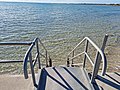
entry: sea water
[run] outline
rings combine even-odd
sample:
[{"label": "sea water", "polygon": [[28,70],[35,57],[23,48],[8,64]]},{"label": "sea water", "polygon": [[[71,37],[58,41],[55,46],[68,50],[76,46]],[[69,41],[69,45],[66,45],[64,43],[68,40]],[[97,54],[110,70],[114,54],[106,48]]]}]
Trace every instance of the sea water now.
[{"label": "sea water", "polygon": [[[120,43],[120,7],[118,6],[97,5],[92,5],[72,4],[55,4],[35,3],[9,3],[1,2],[0,5],[0,42],[22,42],[31,41],[36,37],[40,38],[48,50],[54,63],[61,64],[65,64],[67,55],[74,47],[81,40],[86,36],[90,37],[98,46],[100,46],[103,38],[106,33],[110,35],[107,45],[119,45]],[[22,47],[4,46],[6,47],[1,47],[0,55],[0,59],[22,59],[23,61],[24,55],[25,53],[28,48],[29,47]],[[10,71],[13,71],[19,68],[16,66],[17,67]],[[12,68],[11,64],[8,68]],[[1,70],[5,67],[1,66],[0,66],[2,69]]]}]

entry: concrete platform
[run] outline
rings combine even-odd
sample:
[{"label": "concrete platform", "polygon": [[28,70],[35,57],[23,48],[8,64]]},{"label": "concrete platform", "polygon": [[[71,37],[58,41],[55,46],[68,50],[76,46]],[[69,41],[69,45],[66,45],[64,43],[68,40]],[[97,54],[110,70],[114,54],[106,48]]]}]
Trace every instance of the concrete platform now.
[{"label": "concrete platform", "polygon": [[[96,90],[120,90],[120,73],[106,73],[106,75],[104,76],[98,75],[98,76],[95,80],[96,83],[94,83],[90,84],[90,83],[86,76],[81,68],[71,67],[51,67],[43,69],[42,73],[41,71],[41,76],[39,80],[38,88],[37,90],[94,90],[93,89],[94,88]],[[93,87],[92,89],[91,88],[91,87],[92,85]]]},{"label": "concrete platform", "polygon": [[0,75],[0,90],[34,90],[32,83],[31,76],[31,74],[29,78],[30,79],[24,79],[23,75]]},{"label": "concrete platform", "polygon": [[[57,90],[53,88],[57,88],[60,87],[61,89],[61,90],[73,88],[75,90],[83,90],[83,89],[87,90],[89,86],[86,84],[84,84],[85,79],[84,78],[82,74],[80,74],[81,70],[80,69],[76,70],[77,69],[71,68],[72,69],[68,68],[69,69],[61,68],[54,68],[49,71],[48,69],[51,69],[49,68],[45,70],[47,71],[49,75],[47,75],[47,80],[46,81],[44,77],[41,81],[43,84],[42,89],[40,90]],[[31,76],[30,74],[28,79],[24,79],[23,75],[0,75],[0,90],[33,90],[35,89],[33,85]],[[108,73],[104,76],[100,76],[100,74],[96,80],[96,82],[95,87],[99,87],[99,89],[95,88],[95,90],[120,90],[120,73],[116,73],[118,72],[114,73]],[[75,75],[73,74],[77,71],[77,75]],[[50,73],[54,74],[54,77],[50,75],[52,74]],[[48,84],[51,87],[47,87]],[[46,85],[43,83],[47,82]],[[80,83],[80,80],[84,80],[82,81]],[[63,73],[65,75],[63,76]],[[46,75],[44,76],[45,78],[46,76]],[[62,78],[64,77],[65,77],[66,78]],[[80,88],[78,89],[75,88]],[[82,84],[82,88],[81,86]],[[39,88],[41,88],[40,86]],[[52,87],[53,86],[55,87]]]},{"label": "concrete platform", "polygon": [[98,86],[102,89],[100,90],[120,90],[120,73],[116,73],[118,72],[114,73],[106,73],[106,75],[104,76],[98,76],[96,80],[96,82],[97,84],[95,85],[100,85]]}]

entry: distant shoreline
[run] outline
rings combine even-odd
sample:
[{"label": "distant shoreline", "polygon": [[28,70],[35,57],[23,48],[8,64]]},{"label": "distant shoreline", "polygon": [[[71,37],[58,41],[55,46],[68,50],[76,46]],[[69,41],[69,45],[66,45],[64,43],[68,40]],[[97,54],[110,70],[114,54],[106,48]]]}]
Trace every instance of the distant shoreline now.
[{"label": "distant shoreline", "polygon": [[4,1],[0,1],[0,3],[34,3],[47,4],[68,4],[81,5],[100,5],[113,6],[120,6],[120,4],[111,4],[113,3],[108,4],[96,3],[50,3],[38,2],[16,2]]},{"label": "distant shoreline", "polygon": [[114,6],[120,6],[120,4],[95,4],[98,5],[103,5]]}]

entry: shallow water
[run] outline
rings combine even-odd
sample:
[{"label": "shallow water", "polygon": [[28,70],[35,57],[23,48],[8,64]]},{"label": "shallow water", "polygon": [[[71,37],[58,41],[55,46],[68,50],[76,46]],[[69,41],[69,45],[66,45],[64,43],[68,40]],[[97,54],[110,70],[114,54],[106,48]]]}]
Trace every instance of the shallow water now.
[{"label": "shallow water", "polygon": [[[71,4],[49,4],[29,3],[0,3],[0,42],[4,42],[17,41],[17,42],[21,41],[32,41],[34,38],[39,37],[45,45],[48,50],[50,53],[51,57],[53,60],[54,64],[58,65],[59,64],[65,64],[66,60],[66,56],[81,39],[86,36],[90,37],[90,38],[100,46],[102,42],[102,39],[106,33],[111,35],[109,38],[107,45],[112,46],[119,46],[120,44],[120,7],[118,6],[89,5]],[[0,59],[23,59],[25,51],[27,50],[27,47],[1,47],[0,55]]]}]

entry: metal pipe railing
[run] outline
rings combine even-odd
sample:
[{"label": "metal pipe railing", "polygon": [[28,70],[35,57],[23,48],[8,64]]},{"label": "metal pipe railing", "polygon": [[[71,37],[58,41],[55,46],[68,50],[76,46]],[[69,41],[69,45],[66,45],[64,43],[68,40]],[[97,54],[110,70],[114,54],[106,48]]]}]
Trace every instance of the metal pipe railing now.
[{"label": "metal pipe railing", "polygon": [[[94,78],[96,77],[99,70],[99,68],[101,61],[101,57],[99,53],[100,52],[97,52],[96,57],[96,58],[93,71],[94,72],[91,79],[91,82],[94,82]],[[104,64],[104,72],[103,69],[101,74],[104,75],[105,75],[105,74],[107,67],[107,62],[106,57],[104,53],[104,51],[108,37],[109,35],[106,34],[104,38],[103,43],[101,49],[104,55],[105,60],[103,64]]]},{"label": "metal pipe railing", "polygon": [[[103,63],[102,76],[103,74],[106,70],[105,71],[106,67],[106,62],[104,54],[100,48],[99,50],[99,48],[92,40],[87,37],[85,37],[73,50],[68,54],[68,58],[70,54],[80,45],[86,40],[88,40],[90,44],[91,43],[93,45],[100,54],[102,58]],[[83,55],[81,54],[77,56]],[[76,57],[76,56],[75,55],[75,57]],[[74,58],[74,57],[73,56],[73,58]]]},{"label": "metal pipe railing", "polygon": [[70,61],[74,59],[77,58],[77,57],[82,55],[86,53],[83,52],[79,54],[78,54],[73,57],[69,58],[69,62]]},{"label": "metal pipe railing", "polygon": [[0,63],[14,63],[23,62],[23,60],[0,60]]},{"label": "metal pipe railing", "polygon": [[37,56],[35,57],[36,62],[37,60],[36,59],[38,59],[38,63],[39,69],[41,69],[40,56],[39,48],[38,41],[36,42],[37,52]]},{"label": "metal pipe railing", "polygon": [[[104,75],[105,75],[106,70],[107,66],[107,62],[104,52],[104,50],[108,36],[109,35],[105,35],[105,36],[101,50],[91,39],[90,39],[87,37],[86,37],[72,50],[68,55],[67,59],[67,66],[70,66],[68,64],[70,64],[69,60],[70,61],[71,59],[73,63],[73,59],[77,57],[83,55],[81,54],[85,54],[84,58],[83,67],[84,69],[85,65],[86,59],[87,57],[88,59],[92,65],[93,67],[93,77],[91,78],[93,78],[97,75],[99,68],[100,61],[102,58],[103,63],[102,70],[101,74]],[[97,50],[98,54],[97,54],[95,59],[95,63],[93,63],[92,59],[90,57],[87,53],[88,43],[89,43]],[[70,53],[71,54],[75,51],[77,47],[81,45],[84,41],[86,41],[85,48],[84,52],[81,53],[76,55],[74,57],[68,58],[70,57]],[[98,66],[96,66],[97,63]],[[90,80],[93,81],[93,79]]]},{"label": "metal pipe railing", "polygon": [[[75,54],[73,50],[72,57],[74,57],[74,53]],[[73,64],[73,58],[72,60],[72,64]],[[74,65],[72,65],[72,66],[73,66]]]},{"label": "metal pipe railing", "polygon": [[[31,42],[0,42],[0,46],[22,46],[20,45],[29,46],[33,43]],[[0,60],[0,63],[14,63],[23,62],[23,60]]]},{"label": "metal pipe railing", "polygon": [[0,45],[31,45],[33,43],[31,42],[1,42]]},{"label": "metal pipe railing", "polygon": [[[25,79],[29,78],[28,77],[27,64],[29,61],[30,63],[30,64],[32,76],[34,86],[37,87],[35,76],[34,67],[35,66],[37,61],[38,61],[39,70],[40,68],[41,70],[40,56],[45,58],[46,60],[46,67],[49,66],[49,65],[52,66],[52,61],[49,55],[47,50],[39,38],[35,38],[32,42],[4,42],[0,43],[0,46],[5,45],[10,45],[8,46],[13,45],[11,46],[18,45],[29,45],[29,47],[25,54],[24,59],[25,60],[4,60],[0,61],[0,63],[12,63],[19,62],[23,62],[23,70]],[[40,43],[45,51],[45,55],[44,55],[41,53],[40,53],[39,49],[39,45]],[[32,60],[33,56],[32,58],[32,53],[33,49],[36,45],[36,52],[37,52],[34,58],[34,60]],[[49,63],[51,64],[48,65],[48,60],[50,59]]]},{"label": "metal pipe railing", "polygon": [[38,87],[37,86],[35,76],[34,68],[32,60],[32,53],[30,51],[29,56],[30,66],[31,70],[32,78],[34,86]]},{"label": "metal pipe railing", "polygon": [[[24,76],[26,80],[28,77],[27,66],[28,58],[30,62],[30,64],[32,75],[33,83],[36,88],[37,86],[35,77],[34,68],[34,67],[37,61],[38,61],[39,69],[41,68],[40,57],[39,55],[43,56],[46,60],[46,67],[48,67],[48,54],[47,50],[42,43],[39,38],[35,38],[31,45],[27,51],[25,55],[23,64]],[[32,57],[31,53],[32,55],[32,50],[35,45],[36,45],[37,51],[37,53],[35,57],[35,61],[32,63],[31,61]],[[45,55],[43,55],[43,54],[39,52],[39,49],[38,42],[41,44],[45,51]]]},{"label": "metal pipe railing", "polygon": [[83,68],[85,68],[86,56],[89,60],[89,56],[87,57],[86,53],[87,55],[88,44],[88,40],[86,40],[85,47],[84,53],[85,52],[84,58],[83,62],[84,60],[83,64]]},{"label": "metal pipe railing", "polygon": [[[84,52],[86,57],[87,57],[90,62],[93,67],[94,65],[94,64],[92,60],[88,54],[89,53]],[[85,58],[85,57],[84,56],[84,58]],[[85,61],[84,62],[85,64]]]},{"label": "metal pipe railing", "polygon": [[[107,62],[103,51],[91,40],[87,37],[86,38],[96,49],[99,53],[103,62],[102,70],[101,74],[104,75],[106,71],[107,63],[106,65]],[[97,59],[96,58],[96,60],[97,60]],[[94,65],[95,65],[95,64],[94,63]]]},{"label": "metal pipe railing", "polygon": [[86,40],[85,38],[73,49],[68,55],[68,56],[80,45]]},{"label": "metal pipe railing", "polygon": [[33,42],[27,51],[24,58],[23,65],[24,76],[26,80],[28,78],[27,65],[29,54],[30,54],[32,49],[34,45],[34,44]]}]

